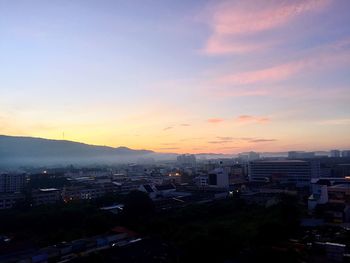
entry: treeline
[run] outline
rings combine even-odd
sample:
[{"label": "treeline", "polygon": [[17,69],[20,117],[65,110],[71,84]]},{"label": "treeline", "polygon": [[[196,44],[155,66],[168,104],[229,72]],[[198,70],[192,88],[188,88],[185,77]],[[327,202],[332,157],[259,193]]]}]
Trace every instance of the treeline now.
[{"label": "treeline", "polygon": [[[178,262],[259,262],[301,262],[305,259],[303,253],[290,246],[288,240],[298,234],[300,210],[296,200],[290,196],[281,196],[279,204],[266,208],[261,206],[246,203],[239,199],[228,199],[204,204],[190,205],[180,208],[164,211],[155,209],[155,205],[149,197],[144,192],[134,191],[123,197],[111,196],[88,203],[83,202],[37,207],[29,209],[4,211],[0,212],[0,234],[12,234],[18,239],[28,239],[40,245],[51,245],[66,240],[66,241],[105,233],[115,226],[122,225],[142,235],[164,241],[178,251]],[[125,204],[123,213],[117,215],[99,210],[100,204],[109,204],[115,201],[120,201]]]},{"label": "treeline", "polygon": [[237,199],[219,201],[207,204],[193,205],[176,210],[155,214],[145,217],[137,222],[129,221],[130,227],[146,235],[162,239],[179,249],[179,262],[262,262],[297,262],[301,262],[304,255],[288,245],[288,239],[296,235],[299,227],[299,218],[300,212],[296,200],[289,196],[281,196],[280,204],[267,208],[255,205],[248,205],[241,200]]},{"label": "treeline", "polygon": [[21,240],[25,240],[39,246],[43,246],[50,245],[64,241],[67,241],[104,233],[116,224],[116,216],[110,213],[101,210],[94,204],[80,202],[75,203],[42,206],[25,209],[13,209],[0,212],[0,233],[13,237],[14,241]]}]

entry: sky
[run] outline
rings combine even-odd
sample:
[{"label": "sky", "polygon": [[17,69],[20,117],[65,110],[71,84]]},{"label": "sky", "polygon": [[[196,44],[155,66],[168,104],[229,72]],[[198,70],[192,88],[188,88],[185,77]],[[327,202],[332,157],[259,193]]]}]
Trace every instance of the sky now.
[{"label": "sky", "polygon": [[350,149],[350,0],[244,0],[239,1],[169,0],[93,0],[64,0],[40,1],[0,0],[0,134],[72,140],[96,145],[125,146],[136,149],[148,149],[160,152],[195,153],[235,153],[249,151],[324,150]]}]

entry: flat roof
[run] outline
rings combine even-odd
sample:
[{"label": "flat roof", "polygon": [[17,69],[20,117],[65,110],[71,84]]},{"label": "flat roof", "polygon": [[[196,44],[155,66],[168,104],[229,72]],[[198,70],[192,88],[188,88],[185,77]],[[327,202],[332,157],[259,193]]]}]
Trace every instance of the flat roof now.
[{"label": "flat roof", "polygon": [[123,209],[124,207],[124,205],[122,204],[117,204],[119,205],[115,205],[103,207],[99,208],[102,210],[108,210],[119,209]]},{"label": "flat roof", "polygon": [[337,188],[350,189],[350,184],[339,184],[331,186],[328,188]]},{"label": "flat roof", "polygon": [[55,191],[59,191],[59,189],[55,188],[43,188],[39,189],[40,191],[45,192]]},{"label": "flat roof", "polygon": [[308,161],[303,160],[292,160],[286,159],[284,160],[261,160],[253,161],[253,163],[304,163]]}]

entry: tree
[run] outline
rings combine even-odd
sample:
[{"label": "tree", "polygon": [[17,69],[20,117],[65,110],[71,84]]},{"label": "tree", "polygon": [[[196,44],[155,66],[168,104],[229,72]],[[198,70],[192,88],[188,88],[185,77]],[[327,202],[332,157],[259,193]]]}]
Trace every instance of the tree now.
[{"label": "tree", "polygon": [[154,213],[155,209],[153,201],[150,198],[147,194],[141,191],[135,190],[136,191],[132,191],[125,197],[123,214],[127,220],[132,220],[132,221],[141,219],[142,217],[146,217],[151,215]]}]

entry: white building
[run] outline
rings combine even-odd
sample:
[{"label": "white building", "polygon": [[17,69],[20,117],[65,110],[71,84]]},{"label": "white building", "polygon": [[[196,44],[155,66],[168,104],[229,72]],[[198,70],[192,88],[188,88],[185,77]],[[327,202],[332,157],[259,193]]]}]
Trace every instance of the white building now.
[{"label": "white building", "polygon": [[222,168],[216,168],[208,174],[208,185],[211,186],[227,188],[229,187],[229,176],[226,170]]},{"label": "white building", "polygon": [[312,184],[312,192],[309,198],[308,199],[308,209],[310,210],[314,210],[317,205],[320,204],[326,204],[328,201],[328,189],[327,185],[324,185],[316,183],[314,184]]}]

